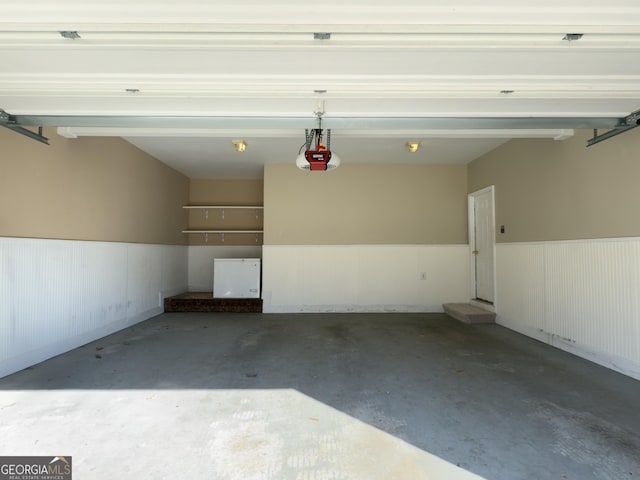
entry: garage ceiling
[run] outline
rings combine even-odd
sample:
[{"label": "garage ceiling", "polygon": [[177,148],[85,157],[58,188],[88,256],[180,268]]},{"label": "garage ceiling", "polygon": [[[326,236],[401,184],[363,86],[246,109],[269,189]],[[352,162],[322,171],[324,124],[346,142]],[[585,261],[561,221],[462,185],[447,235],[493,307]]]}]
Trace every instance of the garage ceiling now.
[{"label": "garage ceiling", "polygon": [[[513,137],[567,138],[574,128],[611,128],[640,108],[640,4],[635,0],[579,0],[525,2],[510,0],[465,1],[377,0],[314,3],[285,0],[265,2],[243,0],[210,2],[194,0],[62,1],[1,2],[0,7],[0,107],[26,125],[55,125],[64,136],[102,135],[120,136],[192,178],[235,177],[260,177],[265,162],[293,162],[304,139],[304,129],[317,126],[315,112],[324,111],[323,126],[332,128],[332,147],[346,163],[467,163]],[[250,145],[244,154],[235,153],[230,140],[243,139]],[[416,154],[408,154],[403,145],[408,141],[421,141],[424,147]]]}]

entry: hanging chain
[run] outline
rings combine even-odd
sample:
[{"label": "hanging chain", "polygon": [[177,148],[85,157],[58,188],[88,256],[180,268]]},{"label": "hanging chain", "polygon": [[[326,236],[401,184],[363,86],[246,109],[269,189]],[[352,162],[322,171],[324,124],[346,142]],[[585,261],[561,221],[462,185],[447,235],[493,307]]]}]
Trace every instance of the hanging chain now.
[{"label": "hanging chain", "polygon": [[[305,138],[306,150],[311,150],[312,143],[315,138],[315,149],[318,149],[322,142],[323,135],[322,124],[322,114],[318,113],[318,128],[309,130],[310,129],[305,129]],[[326,149],[330,151],[331,130],[327,130],[327,138]]]},{"label": "hanging chain", "polygon": [[310,150],[311,148],[311,143],[314,133],[314,131],[313,130],[309,131],[308,129],[305,129],[305,134],[306,150]]}]

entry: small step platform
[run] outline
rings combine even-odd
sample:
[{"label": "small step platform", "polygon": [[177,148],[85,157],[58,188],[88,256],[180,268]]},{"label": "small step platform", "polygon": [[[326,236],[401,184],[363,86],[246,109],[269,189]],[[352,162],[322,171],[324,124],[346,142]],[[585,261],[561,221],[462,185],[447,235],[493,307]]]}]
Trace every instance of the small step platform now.
[{"label": "small step platform", "polygon": [[262,299],[258,298],[213,298],[212,292],[190,292],[170,297],[165,298],[164,303],[164,312],[224,312],[247,313],[262,313]]},{"label": "small step platform", "polygon": [[455,319],[468,324],[480,324],[495,323],[496,314],[495,313],[467,303],[448,303],[443,304],[444,312]]}]

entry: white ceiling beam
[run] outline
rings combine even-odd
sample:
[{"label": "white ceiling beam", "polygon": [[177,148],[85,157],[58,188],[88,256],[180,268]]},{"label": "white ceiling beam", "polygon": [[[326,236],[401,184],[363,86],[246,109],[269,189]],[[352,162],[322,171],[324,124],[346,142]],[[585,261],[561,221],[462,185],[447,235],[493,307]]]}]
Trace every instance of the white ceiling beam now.
[{"label": "white ceiling beam", "polygon": [[[109,28],[164,29],[176,28],[193,30],[199,26],[206,28],[230,26],[234,31],[257,31],[261,28],[279,28],[273,31],[289,31],[302,28],[306,31],[336,31],[340,28],[369,30],[390,27],[402,32],[409,28],[466,28],[478,29],[483,27],[511,29],[544,27],[551,28],[575,27],[594,28],[605,26],[612,28],[635,27],[639,25],[640,7],[636,0],[564,0],[560,3],[552,0],[540,0],[533,2],[506,0],[429,0],[401,0],[390,3],[386,0],[352,1],[326,0],[319,6],[296,0],[273,0],[265,3],[252,0],[218,0],[214,2],[204,2],[200,0],[83,0],[31,0],[27,2],[4,2],[2,16],[2,26],[52,26],[64,30],[79,27]],[[332,30],[313,30],[325,26]]]},{"label": "white ceiling beam", "polygon": [[[589,35],[640,35],[640,21],[634,20],[630,22],[573,23],[569,21],[565,23],[506,23],[502,24],[460,23],[356,23],[352,24],[338,23],[226,23],[144,23],[120,22],[106,23],[63,21],[34,23],[25,18],[23,21],[13,22],[0,21],[0,32],[29,32],[33,33],[70,31],[101,33],[155,33],[162,32],[166,34],[201,33],[262,34],[307,34],[317,32],[326,32],[334,34],[439,34],[484,35],[497,34],[532,35],[545,34],[556,35],[570,33],[583,33]],[[554,16],[551,11],[548,16]]]},{"label": "white ceiling beam", "polygon": [[[440,79],[402,84],[391,81],[387,84],[363,79],[358,83],[347,83],[345,79],[334,81],[324,79],[322,85],[328,89],[323,100],[388,98],[392,99],[565,99],[640,99],[640,77],[626,78],[621,82],[614,81],[590,83],[583,80],[544,82],[537,84],[523,83],[519,80],[505,76],[501,81],[486,82],[484,78],[470,79],[451,79],[451,83],[445,86]],[[54,96],[90,98],[94,97],[131,98],[176,98],[180,97],[262,99],[275,97],[294,99],[318,99],[313,89],[319,82],[304,78],[291,79],[291,83],[281,84],[255,78],[251,80],[239,79],[234,83],[213,80],[206,82],[199,80],[190,83],[183,79],[178,83],[169,80],[165,84],[156,77],[154,83],[149,84],[146,80],[131,78],[109,82],[72,80],[59,80],[53,81],[26,79],[21,82],[13,77],[9,82],[0,80],[0,96],[10,96],[49,97]]]},{"label": "white ceiling beam", "polygon": [[[57,131],[58,135],[68,138],[76,138],[85,136],[128,137],[175,137],[188,138],[192,137],[225,138],[247,137],[254,138],[298,138],[302,136],[303,129],[207,129],[155,128],[118,128],[84,127],[59,127]],[[447,138],[451,139],[462,138],[541,138],[566,139],[574,135],[574,129],[468,129],[444,130],[427,129],[419,130],[354,130],[342,129],[333,131],[333,135],[343,138],[404,138],[408,137],[425,138]]]},{"label": "white ceiling beam", "polygon": [[494,31],[490,32],[460,33],[450,31],[415,33],[405,31],[376,33],[358,32],[349,33],[331,32],[331,39],[324,41],[314,40],[313,32],[287,32],[282,30],[271,32],[244,32],[238,29],[227,32],[208,32],[188,31],[181,32],[161,31],[78,31],[80,37],[72,40],[62,37],[59,30],[35,31],[3,31],[0,27],[0,44],[17,48],[24,47],[60,45],[69,48],[86,48],[104,46],[125,48],[131,46],[151,48],[263,48],[312,48],[316,49],[347,48],[453,48],[479,49],[494,47],[509,48],[533,48],[537,49],[562,48],[586,49],[593,48],[615,48],[624,49],[637,48],[640,37],[640,26],[636,32],[623,32],[616,30],[606,33],[587,33],[578,41],[569,42],[563,39],[567,29],[557,29],[546,33],[541,31],[526,33]]},{"label": "white ceiling beam", "polygon": [[[354,117],[331,117],[323,119],[323,128],[354,130],[427,130],[431,129],[444,130],[469,129],[474,130],[536,129],[613,128],[620,124],[622,118],[606,118],[526,117],[521,117]],[[184,129],[201,128],[246,129],[317,128],[316,118],[306,117],[191,117],[169,116],[68,116],[54,115],[46,116],[12,115],[14,122],[22,126],[109,127],[114,128],[180,128]]]}]

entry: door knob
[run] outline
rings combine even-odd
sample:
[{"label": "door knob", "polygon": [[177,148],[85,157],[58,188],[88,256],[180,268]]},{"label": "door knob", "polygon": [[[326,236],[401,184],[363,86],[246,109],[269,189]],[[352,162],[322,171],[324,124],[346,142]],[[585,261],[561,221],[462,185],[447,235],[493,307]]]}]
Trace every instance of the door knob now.
[{"label": "door knob", "polygon": [[472,254],[477,255],[479,254],[479,251],[478,250],[474,250],[473,249]]}]

